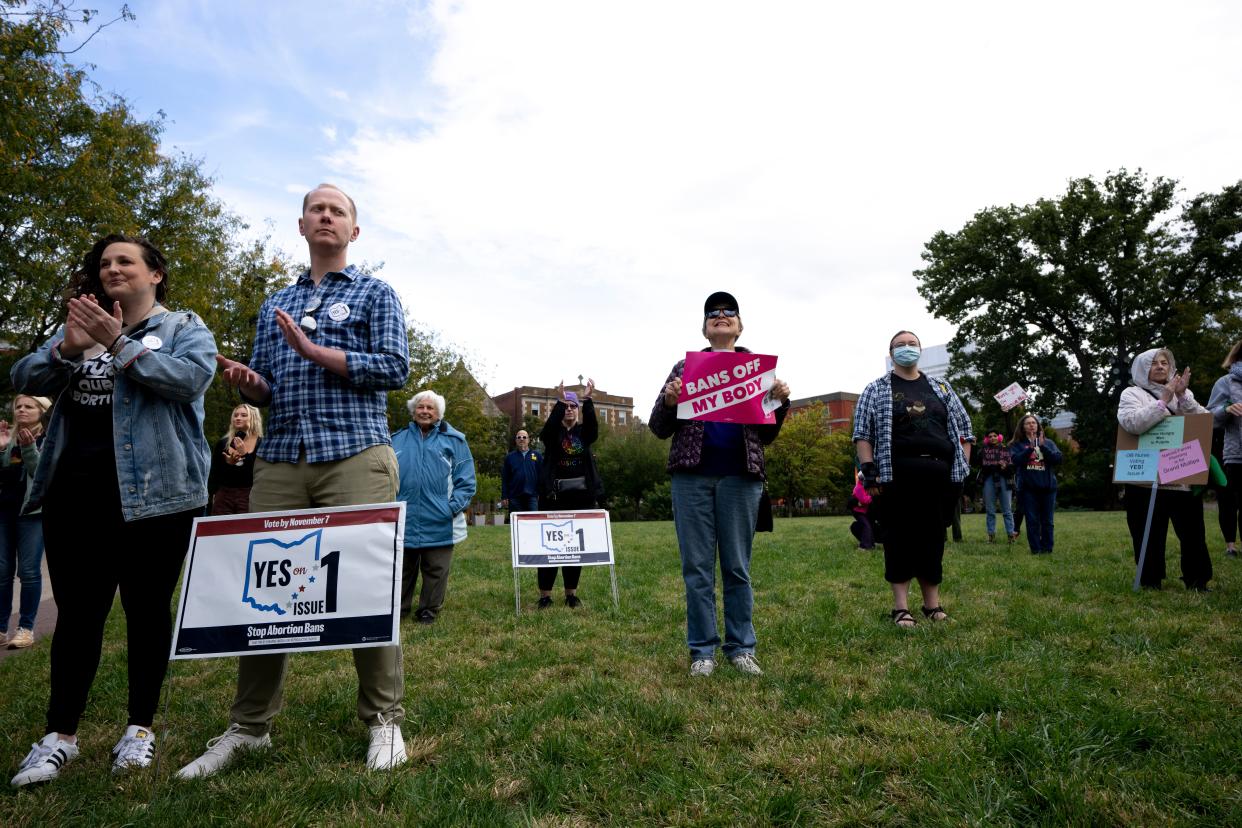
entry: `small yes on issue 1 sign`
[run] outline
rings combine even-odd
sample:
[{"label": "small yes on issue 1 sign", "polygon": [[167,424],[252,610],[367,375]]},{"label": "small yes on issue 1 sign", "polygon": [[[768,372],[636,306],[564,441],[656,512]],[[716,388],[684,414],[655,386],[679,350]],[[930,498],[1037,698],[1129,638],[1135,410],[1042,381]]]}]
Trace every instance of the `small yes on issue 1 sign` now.
[{"label": "small yes on issue 1 sign", "polygon": [[614,605],[618,603],[614,556],[609,515],[606,509],[522,512],[512,513],[510,522],[512,559],[515,581],[515,605],[520,614],[520,593],[519,570],[525,568],[572,566],[609,566]]}]

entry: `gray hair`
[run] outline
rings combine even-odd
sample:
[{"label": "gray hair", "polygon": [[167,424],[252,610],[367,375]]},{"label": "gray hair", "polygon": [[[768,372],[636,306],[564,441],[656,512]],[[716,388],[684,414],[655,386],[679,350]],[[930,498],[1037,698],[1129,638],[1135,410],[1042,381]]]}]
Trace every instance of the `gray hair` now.
[{"label": "gray hair", "polygon": [[417,392],[407,403],[407,409],[412,418],[415,409],[419,402],[429,400],[434,404],[438,411],[439,419],[443,419],[445,414],[446,402],[444,397],[430,389]]}]

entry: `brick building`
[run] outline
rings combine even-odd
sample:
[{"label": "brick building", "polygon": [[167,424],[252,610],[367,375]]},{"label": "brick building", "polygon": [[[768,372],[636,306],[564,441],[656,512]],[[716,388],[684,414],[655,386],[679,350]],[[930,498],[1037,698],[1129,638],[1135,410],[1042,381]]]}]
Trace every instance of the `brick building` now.
[{"label": "brick building", "polygon": [[[522,386],[491,398],[500,411],[510,419],[511,430],[521,428],[526,415],[533,415],[546,420],[557,400],[558,389],[532,386]],[[596,388],[592,396],[600,424],[606,423],[612,426],[628,426],[634,419],[632,397],[613,395]],[[566,390],[576,392],[580,397],[585,391],[584,384],[566,385]]]},{"label": "brick building", "polygon": [[841,429],[851,430],[856,406],[860,395],[848,392],[833,392],[829,393],[790,401],[790,416],[796,416],[817,403],[821,403],[824,407],[824,417],[830,431]]}]

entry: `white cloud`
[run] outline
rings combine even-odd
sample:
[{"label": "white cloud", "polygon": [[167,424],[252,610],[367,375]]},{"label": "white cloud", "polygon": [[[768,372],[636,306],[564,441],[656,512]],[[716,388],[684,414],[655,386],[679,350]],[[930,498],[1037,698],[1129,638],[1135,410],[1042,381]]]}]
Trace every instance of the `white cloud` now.
[{"label": "white cloud", "polygon": [[[577,2],[441,2],[407,12],[404,35],[425,73],[386,72],[326,94],[354,104],[333,112],[322,177],[342,184],[359,202],[363,230],[354,257],[388,262],[382,274],[397,285],[414,316],[482,356],[493,389],[591,372],[606,390],[637,396],[641,414],[678,353],[701,345],[698,313],[706,293],[723,288],[737,293],[748,328],[742,344],[781,355],[781,371],[798,396],[858,388],[881,372],[887,339],[899,328],[914,328],[928,344],[946,341],[953,328],[928,316],[912,277],[923,244],[937,229],[955,230],[980,208],[1057,194],[1067,179],[1126,166],[1180,178],[1192,193],[1236,181],[1242,121],[1231,101],[1240,87],[1238,12],[1230,4],[1048,3],[1034,7],[979,2],[862,4],[639,2],[607,6]],[[266,58],[307,101],[317,94],[292,46]],[[355,52],[346,36],[340,61]]]}]

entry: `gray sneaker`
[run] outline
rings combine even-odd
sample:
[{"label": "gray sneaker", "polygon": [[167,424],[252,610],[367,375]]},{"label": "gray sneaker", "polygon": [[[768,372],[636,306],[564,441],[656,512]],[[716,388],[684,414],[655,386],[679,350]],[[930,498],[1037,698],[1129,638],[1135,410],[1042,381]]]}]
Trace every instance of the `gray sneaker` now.
[{"label": "gray sneaker", "polygon": [[743,673],[750,675],[764,675],[753,654],[748,652],[744,652],[729,658],[730,663],[738,670]]},{"label": "gray sneaker", "polygon": [[230,724],[229,728],[221,735],[208,741],[205,753],[178,771],[177,778],[190,779],[212,775],[230,763],[240,750],[256,750],[270,747],[271,743],[270,735],[266,733],[259,737],[244,733],[237,724]]},{"label": "gray sneaker", "polygon": [[690,675],[693,677],[706,677],[712,674],[716,665],[714,659],[708,658],[703,659],[698,659],[693,661],[690,668]]}]

